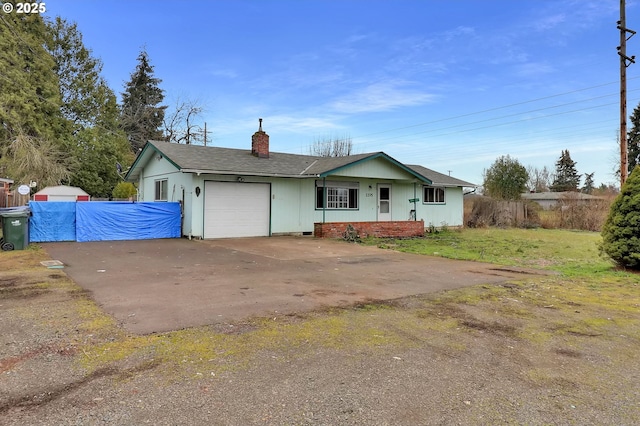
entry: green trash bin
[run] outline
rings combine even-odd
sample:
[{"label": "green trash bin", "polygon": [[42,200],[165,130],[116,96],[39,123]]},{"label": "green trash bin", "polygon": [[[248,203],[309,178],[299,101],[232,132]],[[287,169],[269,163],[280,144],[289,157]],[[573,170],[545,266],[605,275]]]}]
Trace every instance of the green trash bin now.
[{"label": "green trash bin", "polygon": [[0,216],[2,219],[2,227],[3,237],[1,240],[0,248],[4,251],[15,250],[22,250],[26,248],[29,242],[28,237],[28,227],[30,212],[27,210],[20,210],[18,211],[1,211]]}]

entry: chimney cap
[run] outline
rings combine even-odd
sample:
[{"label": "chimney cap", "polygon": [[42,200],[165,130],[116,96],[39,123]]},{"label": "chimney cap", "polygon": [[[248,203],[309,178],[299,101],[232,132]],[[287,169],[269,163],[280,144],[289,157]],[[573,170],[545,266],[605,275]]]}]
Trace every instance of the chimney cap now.
[{"label": "chimney cap", "polygon": [[259,127],[258,131],[262,131],[262,123],[263,119],[261,118],[259,118]]}]

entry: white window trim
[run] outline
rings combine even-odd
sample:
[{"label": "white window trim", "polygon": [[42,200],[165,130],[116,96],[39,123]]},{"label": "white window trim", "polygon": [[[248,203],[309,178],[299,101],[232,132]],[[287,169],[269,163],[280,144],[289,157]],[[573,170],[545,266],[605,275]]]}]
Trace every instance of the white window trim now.
[{"label": "white window trim", "polygon": [[[360,194],[359,187],[359,182],[343,181],[326,181],[316,180],[316,192],[314,200],[316,210],[359,210],[359,198]],[[324,188],[326,185],[326,189],[323,192],[323,204],[327,207],[318,206],[318,188]],[[355,190],[355,203],[356,207],[348,207],[352,205],[350,195],[352,194],[352,190]]]},{"label": "white window trim", "polygon": [[[423,186],[423,204],[446,204],[446,189],[445,187],[435,186]],[[434,197],[435,200],[437,192],[439,190],[443,191],[442,192],[442,201],[428,201],[426,196],[425,193],[427,189],[431,189],[435,192],[433,193]]]},{"label": "white window trim", "polygon": [[[159,179],[154,181],[154,201],[168,201],[168,179]],[[164,188],[164,194],[163,193]]]}]

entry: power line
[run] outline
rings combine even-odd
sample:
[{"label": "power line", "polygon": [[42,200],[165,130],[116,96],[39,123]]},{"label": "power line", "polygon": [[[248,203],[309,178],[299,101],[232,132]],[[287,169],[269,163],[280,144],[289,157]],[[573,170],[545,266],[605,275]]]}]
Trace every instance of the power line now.
[{"label": "power line", "polygon": [[[472,122],[464,123],[436,129],[430,129],[419,132],[396,136],[391,136],[387,138],[373,140],[377,145],[380,142],[414,136],[432,132],[454,129],[487,122],[505,119],[506,118],[521,116],[527,114],[544,111],[595,100],[613,96],[617,94],[608,94],[600,96],[582,100],[541,108],[486,119]],[[611,105],[610,103],[568,111],[560,112],[556,114],[551,114],[503,123],[499,123],[494,125],[474,128],[470,129],[463,129],[459,131],[435,135],[431,137],[444,136],[451,134],[490,128],[503,126],[524,121],[535,120],[552,117],[565,114],[579,112]],[[369,144],[373,141],[355,142],[354,145],[363,144]],[[473,114],[467,114],[468,117]]]},{"label": "power line", "polygon": [[[500,110],[510,108],[540,101],[559,97],[586,91],[617,84],[617,82],[608,82],[584,88],[572,90],[567,92],[560,93],[506,105],[454,116],[415,124],[376,132],[357,136],[361,138],[389,132],[402,130],[447,121],[453,120]],[[639,77],[627,78],[630,80],[639,79]]]}]

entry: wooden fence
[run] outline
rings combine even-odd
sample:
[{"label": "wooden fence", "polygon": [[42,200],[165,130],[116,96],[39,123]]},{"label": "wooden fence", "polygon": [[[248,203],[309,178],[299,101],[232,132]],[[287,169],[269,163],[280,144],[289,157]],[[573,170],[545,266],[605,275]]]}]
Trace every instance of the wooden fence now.
[{"label": "wooden fence", "polygon": [[[535,212],[531,211],[527,203],[520,201],[503,201],[494,200],[488,197],[478,197],[473,199],[473,205],[466,222],[467,226],[473,227],[494,226],[521,226],[535,219]],[[534,217],[530,217],[533,213]]]},{"label": "wooden fence", "polygon": [[24,206],[28,204],[30,200],[30,195],[22,195],[15,191],[8,191],[1,187],[0,188],[0,208],[13,207]]}]

